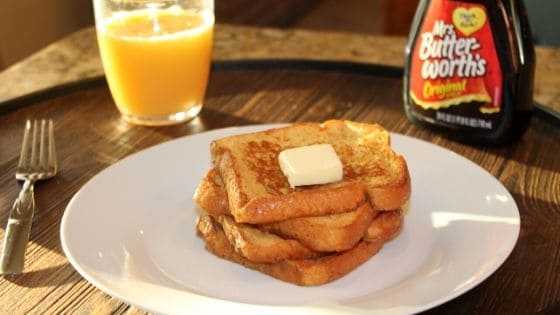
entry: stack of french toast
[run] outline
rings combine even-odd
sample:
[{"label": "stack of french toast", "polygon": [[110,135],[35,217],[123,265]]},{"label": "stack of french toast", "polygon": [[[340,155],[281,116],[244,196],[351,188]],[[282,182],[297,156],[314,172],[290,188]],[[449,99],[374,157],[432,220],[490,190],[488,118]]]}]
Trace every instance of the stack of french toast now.
[{"label": "stack of french toast", "polygon": [[[211,143],[212,166],[198,186],[194,196],[195,201],[202,210],[197,222],[197,233],[205,242],[206,249],[218,256],[294,284],[308,286],[324,284],[346,275],[378,252],[382,246],[400,233],[403,226],[403,206],[410,197],[410,177],[405,159],[391,149],[389,132],[379,125],[337,120],[331,120],[323,123],[299,123],[276,129],[218,139]],[[332,183],[292,187],[279,165],[278,155],[285,149],[309,146],[315,144],[331,144],[342,163],[342,179]]]}]

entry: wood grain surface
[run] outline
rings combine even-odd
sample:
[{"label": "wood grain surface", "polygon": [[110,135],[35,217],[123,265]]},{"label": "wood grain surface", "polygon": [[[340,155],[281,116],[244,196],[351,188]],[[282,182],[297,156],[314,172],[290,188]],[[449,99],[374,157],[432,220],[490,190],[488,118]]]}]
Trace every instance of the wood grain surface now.
[{"label": "wood grain surface", "polygon": [[[246,67],[239,66],[213,69],[205,106],[199,117],[190,123],[167,127],[149,128],[130,125],[121,120],[103,80],[93,81],[67,93],[42,100],[36,100],[22,108],[0,115],[0,238],[3,238],[8,211],[20,188],[14,177],[25,119],[47,117],[54,119],[60,168],[59,174],[53,179],[37,185],[36,196],[39,209],[31,234],[25,273],[17,278],[0,278],[0,314],[34,313],[39,314],[63,313],[84,314],[135,314],[143,311],[112,298],[88,283],[72,268],[62,252],[59,237],[60,220],[69,201],[79,188],[101,170],[130,154],[171,139],[212,129],[230,126],[275,122],[320,121],[335,118],[382,123],[388,130],[416,137],[443,146],[470,159],[498,178],[512,194],[519,207],[521,218],[521,231],[518,243],[511,255],[498,271],[470,292],[427,312],[433,314],[531,314],[546,311],[560,301],[560,158],[560,128],[538,117],[534,118],[524,138],[514,145],[502,147],[474,147],[452,141],[410,123],[404,115],[401,96],[402,82],[399,76],[354,73],[350,71],[303,70],[298,67]],[[468,175],[459,170],[448,170],[455,176],[465,178],[465,189],[468,189]]]}]

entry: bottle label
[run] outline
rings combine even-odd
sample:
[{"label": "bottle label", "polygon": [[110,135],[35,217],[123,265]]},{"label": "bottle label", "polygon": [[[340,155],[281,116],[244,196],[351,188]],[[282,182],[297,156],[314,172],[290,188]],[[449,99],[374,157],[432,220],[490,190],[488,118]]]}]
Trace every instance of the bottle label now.
[{"label": "bottle label", "polygon": [[483,5],[472,3],[441,0],[433,0],[428,7],[415,42],[414,49],[411,53],[409,97],[415,103],[411,108],[414,113],[442,123],[477,129],[494,129],[497,125],[502,102],[502,75],[487,11]]}]

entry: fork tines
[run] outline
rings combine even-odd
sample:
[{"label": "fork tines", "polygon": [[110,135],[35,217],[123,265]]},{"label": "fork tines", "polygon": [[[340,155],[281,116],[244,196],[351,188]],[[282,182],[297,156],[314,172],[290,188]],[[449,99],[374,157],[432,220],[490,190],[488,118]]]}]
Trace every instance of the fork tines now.
[{"label": "fork tines", "polygon": [[27,120],[25,127],[18,169],[18,173],[41,172],[56,172],[56,159],[55,154],[54,131],[53,121],[50,119],[43,119],[39,120]]}]

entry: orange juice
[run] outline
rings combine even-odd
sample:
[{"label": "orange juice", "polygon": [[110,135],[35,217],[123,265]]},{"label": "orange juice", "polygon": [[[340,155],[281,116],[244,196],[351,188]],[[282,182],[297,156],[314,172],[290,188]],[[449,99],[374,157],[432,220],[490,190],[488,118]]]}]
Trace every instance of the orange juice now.
[{"label": "orange juice", "polygon": [[152,10],[148,9],[124,13],[118,12],[98,25],[98,42],[105,72],[112,95],[119,110],[127,120],[139,123],[152,124],[164,124],[187,119],[194,117],[201,108],[208,80],[211,56],[214,17],[211,13],[206,14],[189,10]]}]

